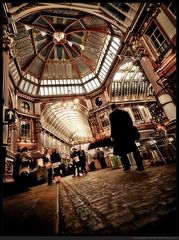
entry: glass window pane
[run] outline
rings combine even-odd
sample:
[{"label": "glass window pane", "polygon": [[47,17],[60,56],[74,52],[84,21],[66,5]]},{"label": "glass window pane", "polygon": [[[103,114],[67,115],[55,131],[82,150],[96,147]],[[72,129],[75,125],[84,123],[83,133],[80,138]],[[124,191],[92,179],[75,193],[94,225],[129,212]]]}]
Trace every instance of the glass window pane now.
[{"label": "glass window pane", "polygon": [[46,86],[44,89],[44,95],[48,95],[48,88]]},{"label": "glass window pane", "polygon": [[29,82],[26,82],[24,88],[24,89],[26,92],[29,86]]},{"label": "glass window pane", "polygon": [[57,94],[61,95],[60,94],[60,89],[59,85],[56,89]]},{"label": "glass window pane", "polygon": [[57,94],[56,89],[57,91],[56,87],[53,87],[53,95],[56,95]]},{"label": "glass window pane", "polygon": [[63,96],[64,92],[65,94],[64,87],[60,87],[61,93]]},{"label": "glass window pane", "polygon": [[[33,93],[33,95],[36,95],[37,93],[37,86],[34,86]],[[41,91],[41,86],[40,89]],[[42,95],[42,94],[41,93],[41,95]]]},{"label": "glass window pane", "polygon": [[117,50],[119,47],[113,40],[112,44],[113,48]]},{"label": "glass window pane", "polygon": [[44,88],[42,87],[40,87],[40,95],[44,95]]}]

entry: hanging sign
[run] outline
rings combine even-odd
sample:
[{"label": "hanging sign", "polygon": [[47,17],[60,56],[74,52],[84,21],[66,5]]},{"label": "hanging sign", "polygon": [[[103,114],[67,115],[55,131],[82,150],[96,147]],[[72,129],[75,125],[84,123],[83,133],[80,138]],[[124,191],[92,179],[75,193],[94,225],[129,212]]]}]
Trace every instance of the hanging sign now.
[{"label": "hanging sign", "polygon": [[15,122],[15,110],[13,109],[5,109],[5,121],[8,121],[8,123],[11,123]]}]

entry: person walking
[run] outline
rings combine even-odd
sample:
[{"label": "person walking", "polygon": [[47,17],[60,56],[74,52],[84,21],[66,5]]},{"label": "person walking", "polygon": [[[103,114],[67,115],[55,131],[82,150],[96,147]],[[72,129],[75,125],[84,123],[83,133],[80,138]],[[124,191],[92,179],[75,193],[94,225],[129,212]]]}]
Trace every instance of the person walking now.
[{"label": "person walking", "polygon": [[87,173],[86,168],[86,160],[87,160],[85,152],[82,148],[81,150],[81,145],[78,152],[80,161],[81,169],[81,173],[84,174],[82,173],[86,174]]},{"label": "person walking", "polygon": [[113,143],[113,154],[121,156],[121,161],[124,168],[124,171],[129,171],[131,166],[130,162],[128,158],[127,154],[132,152],[137,166],[137,170],[144,170],[144,168],[142,160],[143,160],[141,155],[135,143],[134,135],[133,132],[134,128],[132,120],[129,114],[125,111],[118,108],[116,104],[112,104],[111,107],[112,111],[109,116],[110,120],[111,130],[111,140]]},{"label": "person walking", "polygon": [[52,163],[50,157],[50,153],[49,155],[48,149],[45,149],[45,150],[43,158],[47,171],[47,179],[48,185],[51,185],[52,183]]}]

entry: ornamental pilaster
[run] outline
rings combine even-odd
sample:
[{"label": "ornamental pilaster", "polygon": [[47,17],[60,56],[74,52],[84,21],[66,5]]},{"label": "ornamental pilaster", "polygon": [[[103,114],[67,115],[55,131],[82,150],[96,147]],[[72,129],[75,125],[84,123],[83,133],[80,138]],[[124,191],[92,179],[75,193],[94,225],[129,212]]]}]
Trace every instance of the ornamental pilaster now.
[{"label": "ornamental pilaster", "polygon": [[41,152],[42,152],[42,147],[41,136],[42,128],[40,118],[39,118],[35,120],[35,131],[37,146],[37,150]]},{"label": "ornamental pilaster", "polygon": [[14,154],[16,152],[17,148],[17,132],[18,128],[17,127],[17,123],[12,123],[10,128],[11,130],[11,135],[10,133],[11,137],[11,150]]}]

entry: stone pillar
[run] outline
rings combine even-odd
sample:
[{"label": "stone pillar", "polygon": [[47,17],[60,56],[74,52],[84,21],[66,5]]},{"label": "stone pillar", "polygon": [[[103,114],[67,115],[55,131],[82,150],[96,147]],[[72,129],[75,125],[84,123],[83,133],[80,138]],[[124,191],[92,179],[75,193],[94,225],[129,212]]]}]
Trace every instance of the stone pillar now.
[{"label": "stone pillar", "polygon": [[42,147],[41,136],[41,132],[42,130],[40,118],[37,118],[35,121],[35,131],[37,146],[37,150],[41,152],[42,154]]},{"label": "stone pillar", "polygon": [[6,31],[7,30],[4,30],[3,35],[3,95],[4,105],[8,107],[9,93],[9,56],[10,50],[12,46],[13,40],[8,34]]},{"label": "stone pillar", "polygon": [[175,121],[176,119],[176,106],[173,102],[171,96],[163,91],[162,92],[162,88],[157,84],[157,79],[158,81],[159,77],[157,73],[156,74],[151,63],[150,59],[147,57],[142,57],[140,61],[141,64],[145,72],[145,73],[149,80],[159,101],[161,104],[165,113],[169,120],[170,121]]},{"label": "stone pillar", "polygon": [[17,147],[17,124],[16,123],[12,123],[11,126],[11,149],[12,153],[16,153]]},{"label": "stone pillar", "polygon": [[38,100],[34,103],[35,113],[36,117],[37,115],[37,119],[35,121],[35,131],[37,146],[37,150],[41,152],[42,154],[42,150],[43,150],[41,137],[42,129],[40,118],[41,114],[40,102]]},{"label": "stone pillar", "polygon": [[3,105],[3,144],[7,145],[8,131],[8,126],[6,122],[4,121],[5,119],[5,114],[4,116],[5,111],[9,106],[8,107],[9,95],[9,56],[10,50],[12,46],[13,41],[12,37],[10,37],[7,31],[7,28],[4,24],[3,27],[3,46],[2,50],[3,50],[2,54],[3,60],[3,81],[2,91]]}]

